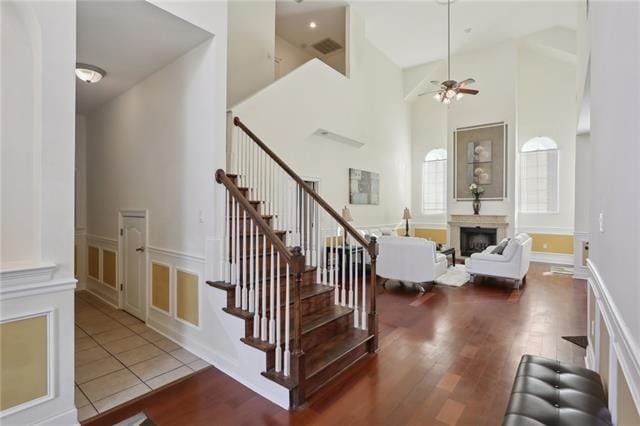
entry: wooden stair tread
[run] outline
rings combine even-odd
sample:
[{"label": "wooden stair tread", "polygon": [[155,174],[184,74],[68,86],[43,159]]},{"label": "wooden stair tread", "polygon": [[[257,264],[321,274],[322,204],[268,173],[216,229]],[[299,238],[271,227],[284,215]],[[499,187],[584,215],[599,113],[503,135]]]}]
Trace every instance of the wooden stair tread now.
[{"label": "wooden stair tread", "polygon": [[305,354],[306,377],[310,378],[332,364],[334,362],[371,338],[367,330],[353,328],[345,332],[334,336],[326,340]]},{"label": "wooden stair tread", "polygon": [[354,312],[352,308],[340,306],[341,305],[330,305],[306,315],[302,317],[302,333],[303,335],[313,330],[352,312]]},{"label": "wooden stair tread", "polygon": [[[304,334],[314,329],[351,312],[353,309],[335,305],[331,305],[322,309],[306,315],[302,317],[302,333]],[[329,286],[314,284],[301,286],[301,300],[302,300],[334,290]],[[245,320],[250,320],[254,318],[254,313],[232,306],[223,307],[223,311]],[[225,290],[233,290],[236,288],[225,283],[212,282],[208,285]],[[256,347],[262,348],[264,342],[258,339],[248,338],[242,338],[250,341],[245,342]],[[281,299],[281,307],[285,304],[284,299]],[[267,349],[274,348],[272,345]],[[256,342],[260,342],[259,346]],[[266,314],[269,314],[269,309]]]},{"label": "wooden stair tread", "polygon": [[[212,287],[227,291],[235,290],[235,285],[227,282],[221,281],[206,281],[207,284]],[[306,265],[303,273],[315,271],[318,267]],[[327,287],[332,289],[333,287],[328,286],[321,284],[310,284],[302,287],[304,288],[308,286],[314,285],[318,285],[322,287]],[[280,277],[286,277],[286,269],[281,271]],[[270,272],[267,276],[267,281],[271,280],[270,279]],[[285,284],[281,282],[281,286]],[[291,272],[290,275],[294,275]]]},{"label": "wooden stair tread", "polygon": [[281,372],[277,373],[274,369],[270,369],[270,370],[260,373],[265,377],[273,381],[290,390],[295,389],[298,385],[297,381],[292,377],[287,377]]}]

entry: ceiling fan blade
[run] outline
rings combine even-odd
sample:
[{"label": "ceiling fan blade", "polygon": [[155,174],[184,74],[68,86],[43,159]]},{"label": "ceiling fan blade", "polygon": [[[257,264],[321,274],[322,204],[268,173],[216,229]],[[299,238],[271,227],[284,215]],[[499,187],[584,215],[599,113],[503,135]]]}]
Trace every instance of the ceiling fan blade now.
[{"label": "ceiling fan blade", "polygon": [[457,92],[471,95],[475,95],[479,93],[479,90],[462,88],[459,88]]},{"label": "ceiling fan blade", "polygon": [[429,82],[434,85],[439,86],[441,85],[441,82],[433,80]]},{"label": "ceiling fan blade", "polygon": [[458,83],[458,87],[463,87],[467,85],[469,85],[475,83],[475,81],[473,78],[469,78],[467,79],[462,81]]},{"label": "ceiling fan blade", "polygon": [[436,90],[434,91],[429,91],[423,92],[418,94],[417,96],[421,96],[431,94],[439,93],[442,90]]}]

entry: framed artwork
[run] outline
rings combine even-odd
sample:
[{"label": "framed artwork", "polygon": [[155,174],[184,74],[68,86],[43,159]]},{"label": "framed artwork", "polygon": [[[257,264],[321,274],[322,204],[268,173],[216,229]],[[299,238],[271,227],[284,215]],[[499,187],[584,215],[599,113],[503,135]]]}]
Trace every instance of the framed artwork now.
[{"label": "framed artwork", "polygon": [[474,200],[468,190],[469,185],[473,183],[483,187],[485,191],[481,199],[486,200],[502,200],[506,197],[507,183],[507,125],[503,122],[483,125],[459,128],[454,133],[454,198],[459,201]]},{"label": "framed artwork", "polygon": [[379,205],[379,174],[372,172],[349,168],[349,204],[368,204]]}]

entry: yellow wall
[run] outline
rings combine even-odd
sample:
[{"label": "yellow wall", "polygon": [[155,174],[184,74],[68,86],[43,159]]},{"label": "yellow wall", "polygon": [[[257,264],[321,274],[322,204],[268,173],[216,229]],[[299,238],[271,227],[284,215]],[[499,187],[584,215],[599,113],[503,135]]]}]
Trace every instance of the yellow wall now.
[{"label": "yellow wall", "polygon": [[47,316],[42,315],[36,317],[8,322],[0,324],[0,411],[43,396],[47,395],[48,391],[47,356]]},{"label": "yellow wall", "polygon": [[600,342],[599,353],[600,357],[599,362],[599,372],[603,381],[605,388],[608,392],[609,370],[609,350],[610,338],[604,319],[601,314],[600,319]]},{"label": "yellow wall", "polygon": [[618,365],[617,390],[617,408],[618,426],[635,426],[640,425],[640,414],[637,409],[624,374],[621,367]]},{"label": "yellow wall", "polygon": [[421,228],[417,228],[413,231],[415,232],[415,237],[419,237],[428,239],[444,245],[448,244],[447,229],[435,229]]},{"label": "yellow wall", "polygon": [[152,305],[164,311],[169,312],[170,310],[170,270],[167,266],[155,263],[152,262]]},{"label": "yellow wall", "polygon": [[[533,233],[529,234],[532,239],[532,251],[537,252],[553,253],[572,254],[574,253],[573,244],[573,235],[549,234]],[[546,249],[544,246],[546,243]]]},{"label": "yellow wall", "polygon": [[116,287],[117,278],[116,261],[116,253],[110,250],[103,249],[103,253],[102,257],[103,263],[103,282],[108,285],[114,288]]},{"label": "yellow wall", "polygon": [[176,291],[177,317],[195,325],[199,325],[198,288],[198,276],[190,273],[178,270],[177,272]]},{"label": "yellow wall", "polygon": [[88,246],[88,275],[96,280],[100,280],[99,269],[99,248],[92,246]]}]

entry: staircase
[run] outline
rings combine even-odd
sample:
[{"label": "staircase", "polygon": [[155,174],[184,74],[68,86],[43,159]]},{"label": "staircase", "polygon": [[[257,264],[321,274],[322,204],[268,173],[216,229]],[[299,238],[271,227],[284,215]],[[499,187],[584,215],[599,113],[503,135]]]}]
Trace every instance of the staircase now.
[{"label": "staircase", "polygon": [[298,408],[314,393],[368,354],[377,350],[377,319],[375,298],[377,245],[375,239],[367,241],[285,163],[236,117],[234,122],[230,164],[233,173],[217,170],[216,181],[224,186],[226,194],[226,234],[223,264],[225,281],[207,283],[227,293],[226,313],[242,319],[245,324],[243,343],[264,352],[265,365],[262,375],[289,390],[290,409]]}]

